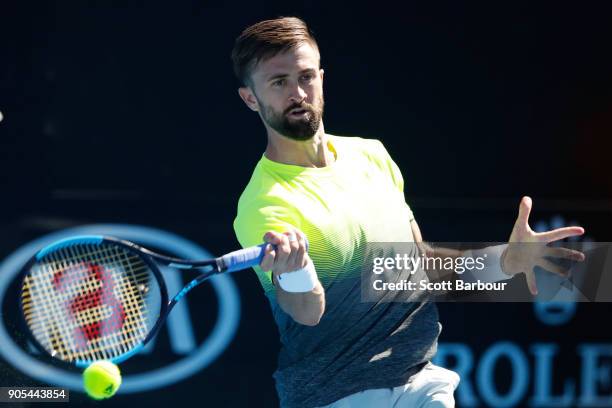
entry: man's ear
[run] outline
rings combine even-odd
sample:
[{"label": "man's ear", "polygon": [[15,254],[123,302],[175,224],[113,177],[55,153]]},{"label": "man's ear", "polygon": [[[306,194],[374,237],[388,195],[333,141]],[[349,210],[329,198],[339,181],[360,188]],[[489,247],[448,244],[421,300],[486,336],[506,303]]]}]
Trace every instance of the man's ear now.
[{"label": "man's ear", "polygon": [[237,90],[241,98],[250,109],[254,111],[259,111],[258,102],[254,94],[250,88],[251,87],[241,87]]},{"label": "man's ear", "polygon": [[325,74],[325,70],[324,72],[323,68],[319,68],[319,76],[321,79],[321,90],[323,90],[323,74]]}]

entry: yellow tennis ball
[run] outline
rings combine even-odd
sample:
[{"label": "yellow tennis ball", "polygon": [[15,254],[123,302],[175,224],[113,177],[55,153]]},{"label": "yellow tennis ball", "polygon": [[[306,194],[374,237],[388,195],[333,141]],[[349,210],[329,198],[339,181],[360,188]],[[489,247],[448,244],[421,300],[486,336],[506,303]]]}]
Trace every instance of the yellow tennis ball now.
[{"label": "yellow tennis ball", "polygon": [[83,373],[83,385],[85,390],[90,397],[97,400],[109,398],[113,396],[121,385],[122,380],[120,370],[116,365],[109,361],[97,361],[88,366]]}]

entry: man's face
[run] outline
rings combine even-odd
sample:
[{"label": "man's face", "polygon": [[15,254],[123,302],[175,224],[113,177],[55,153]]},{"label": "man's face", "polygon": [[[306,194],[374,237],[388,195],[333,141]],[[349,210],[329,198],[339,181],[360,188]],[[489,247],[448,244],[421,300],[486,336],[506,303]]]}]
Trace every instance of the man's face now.
[{"label": "man's face", "polygon": [[259,63],[251,73],[251,86],[247,88],[241,88],[240,94],[250,108],[259,112],[262,119],[268,126],[280,134],[290,139],[303,141],[311,139],[319,128],[322,118],[324,105],[322,88],[323,72],[319,67],[319,52],[308,43],[304,43],[296,48],[277,55]]}]

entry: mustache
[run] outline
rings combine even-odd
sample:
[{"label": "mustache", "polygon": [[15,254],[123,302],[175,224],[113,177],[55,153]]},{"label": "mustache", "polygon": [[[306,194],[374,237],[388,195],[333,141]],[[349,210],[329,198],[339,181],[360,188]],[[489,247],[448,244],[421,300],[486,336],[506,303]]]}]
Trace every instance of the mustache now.
[{"label": "mustache", "polygon": [[284,111],[284,115],[288,114],[291,110],[296,109],[301,109],[306,110],[312,112],[314,111],[314,105],[304,102],[301,104],[294,104],[290,106]]}]

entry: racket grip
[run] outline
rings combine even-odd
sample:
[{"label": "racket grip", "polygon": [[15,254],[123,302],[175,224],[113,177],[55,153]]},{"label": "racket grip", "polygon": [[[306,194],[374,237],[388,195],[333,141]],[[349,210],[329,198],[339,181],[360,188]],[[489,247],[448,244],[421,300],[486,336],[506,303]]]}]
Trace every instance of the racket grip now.
[{"label": "racket grip", "polygon": [[[232,272],[249,268],[260,264],[265,254],[265,249],[268,244],[264,243],[257,246],[246,248],[231,252],[219,258],[221,263],[220,270],[224,272]],[[309,248],[309,243],[306,239],[306,252]]]},{"label": "racket grip", "polygon": [[264,243],[257,246],[247,248],[231,252],[225,255],[220,258],[223,266],[221,269],[225,272],[232,272],[259,265],[263,259],[265,252],[265,248],[268,244]]}]

